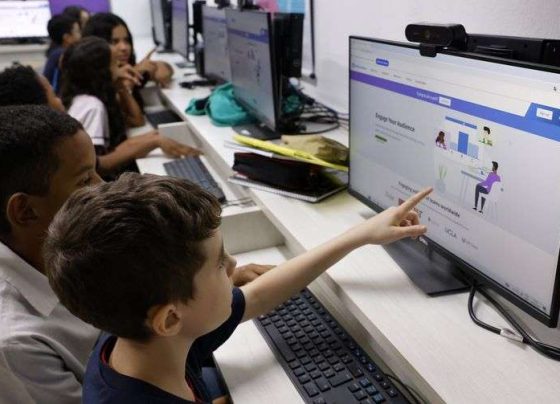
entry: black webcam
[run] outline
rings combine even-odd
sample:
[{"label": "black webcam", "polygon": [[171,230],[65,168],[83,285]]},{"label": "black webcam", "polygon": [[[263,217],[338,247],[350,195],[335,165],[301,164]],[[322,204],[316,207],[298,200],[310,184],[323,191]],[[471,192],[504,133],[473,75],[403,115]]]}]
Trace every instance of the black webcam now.
[{"label": "black webcam", "polygon": [[421,53],[425,56],[435,56],[438,49],[444,47],[462,50],[466,48],[468,36],[463,25],[459,24],[442,24],[422,23],[408,24],[405,30],[405,35],[408,41],[421,44]]}]

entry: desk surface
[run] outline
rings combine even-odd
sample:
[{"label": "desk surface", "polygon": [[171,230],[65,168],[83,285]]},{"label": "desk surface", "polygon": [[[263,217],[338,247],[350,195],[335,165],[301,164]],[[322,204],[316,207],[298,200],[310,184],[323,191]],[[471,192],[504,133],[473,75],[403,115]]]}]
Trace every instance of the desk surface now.
[{"label": "desk surface", "polygon": [[[543,357],[527,347],[492,334],[474,325],[467,313],[467,294],[430,298],[417,289],[381,246],[368,246],[354,252],[329,270],[312,285],[312,289],[369,353],[374,353],[400,378],[420,391],[428,402],[470,403],[495,402],[519,403],[523,402],[560,403],[560,364]],[[315,205],[259,191],[249,190],[249,194],[285,238],[285,247],[261,250],[243,255],[241,261],[278,262],[288,256],[308,250],[361,221],[369,212],[365,206],[346,193],[339,194],[319,204]],[[247,322],[215,355],[237,402],[274,403],[298,402],[299,397],[252,324]],[[183,112],[190,99],[208,95],[208,89],[184,90],[176,84],[184,78],[178,69],[172,87],[161,91],[164,100],[184,118],[206,148],[212,151],[211,157],[220,167],[231,167],[234,151],[224,146],[224,141],[231,139],[233,132],[230,128],[215,128],[206,117],[186,116]],[[546,341],[553,344],[560,344],[560,329],[547,329],[521,313],[520,318]],[[478,301],[476,310],[483,321],[504,326],[504,321],[491,309]],[[335,137],[343,141],[348,135],[340,130]],[[157,55],[162,59],[173,61],[174,55]]]}]

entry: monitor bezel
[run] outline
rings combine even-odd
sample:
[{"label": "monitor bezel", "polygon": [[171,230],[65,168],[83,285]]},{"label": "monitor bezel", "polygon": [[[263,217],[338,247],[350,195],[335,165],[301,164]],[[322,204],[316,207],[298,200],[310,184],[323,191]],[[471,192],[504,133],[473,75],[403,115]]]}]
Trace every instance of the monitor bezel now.
[{"label": "monitor bezel", "polygon": [[[265,126],[274,132],[278,132],[279,112],[279,106],[280,102],[279,97],[279,91],[278,76],[276,64],[276,43],[273,31],[273,19],[271,13],[257,10],[246,10],[242,11],[235,9],[226,9],[226,25],[227,23],[227,12],[246,13],[252,13],[267,14],[267,21],[269,37],[270,62],[272,78],[272,86],[274,109],[274,122],[272,126],[265,120],[261,119],[264,115],[247,102],[236,96],[236,100],[254,117]],[[235,85],[233,82],[233,65],[230,58],[231,78],[232,84],[235,89]],[[230,37],[228,31],[228,45],[231,50],[229,39]]]},{"label": "monitor bezel", "polygon": [[[560,250],[556,269],[550,313],[544,313],[478,269],[428,237],[424,236],[429,245],[453,263],[471,280],[489,286],[500,295],[545,325],[552,328],[557,326],[560,308]],[[560,68],[553,66],[513,60],[467,52],[443,49],[438,53],[489,62],[560,74]],[[351,60],[352,40],[358,40],[411,49],[419,51],[419,45],[408,43],[356,36],[349,36],[348,72],[351,68]],[[352,188],[352,170],[349,169],[348,193],[378,213],[385,209],[373,202],[357,191]],[[350,74],[348,80],[349,111],[352,112],[351,81]],[[349,124],[349,146],[351,149],[352,137],[351,118]]]},{"label": "monitor bezel", "polygon": [[[164,47],[166,46],[167,38],[165,38],[165,16],[163,10],[163,0],[150,0],[150,11],[152,23],[152,34],[154,42],[155,43]],[[163,41],[158,41],[156,33],[155,21],[154,8],[158,5],[161,10],[162,18],[162,22],[161,20],[164,36]]]},{"label": "monitor bezel", "polygon": [[[48,32],[46,35],[42,36],[0,36],[0,41],[16,41],[21,40],[19,41],[30,40],[44,40],[49,38]],[[53,16],[53,14],[50,5],[50,1],[46,0],[35,0],[38,1],[42,1],[47,3],[49,11],[50,16],[49,17],[49,21]],[[11,0],[13,1],[17,1],[21,3],[29,3],[29,0]]]},{"label": "monitor bezel", "polygon": [[[190,39],[190,27],[189,20],[190,16],[189,5],[189,0],[173,0],[171,4],[171,19],[172,31],[171,33],[172,51],[182,56],[187,60],[189,60],[189,56],[191,52]],[[186,49],[184,49],[184,53],[177,49],[174,39],[174,31],[175,27],[174,16],[174,9],[173,4],[174,6],[175,1],[184,1],[185,5],[186,13]]]},{"label": "monitor bezel", "polygon": [[[212,7],[207,5],[202,5],[202,25],[203,37],[205,44],[203,53],[204,53],[205,68],[204,75],[205,78],[216,81],[218,83],[225,83],[228,81],[227,78],[222,77],[217,74],[211,73],[207,73],[207,67],[206,58],[207,54],[206,41],[204,32],[205,28],[204,19],[205,10],[210,9],[218,10],[224,13],[224,19],[226,14],[225,9],[221,9],[216,7]],[[226,36],[227,34],[227,19],[226,21]],[[231,77],[231,64],[230,66],[230,79]],[[229,60],[229,53],[228,58]]]}]

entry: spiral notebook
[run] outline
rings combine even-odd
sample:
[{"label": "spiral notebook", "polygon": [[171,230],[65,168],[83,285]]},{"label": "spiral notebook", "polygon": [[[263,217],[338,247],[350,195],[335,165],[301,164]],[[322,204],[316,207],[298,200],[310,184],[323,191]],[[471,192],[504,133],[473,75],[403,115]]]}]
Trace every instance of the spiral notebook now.
[{"label": "spiral notebook", "polygon": [[311,190],[301,191],[297,191],[279,188],[275,186],[250,179],[242,175],[236,174],[228,178],[229,182],[255,189],[268,192],[309,202],[314,203],[318,202],[347,188],[348,182],[348,174],[340,171],[328,171],[323,173],[322,180],[318,186]]}]

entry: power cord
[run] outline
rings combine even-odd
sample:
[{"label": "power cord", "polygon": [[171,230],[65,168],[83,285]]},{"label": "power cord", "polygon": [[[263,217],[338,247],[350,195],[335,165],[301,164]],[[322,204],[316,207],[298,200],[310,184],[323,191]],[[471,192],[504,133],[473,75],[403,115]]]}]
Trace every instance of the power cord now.
[{"label": "power cord", "polygon": [[[540,341],[533,337],[514,319],[512,315],[503,308],[497,301],[481,288],[473,284],[470,291],[468,302],[468,309],[471,319],[479,326],[489,331],[511,340],[526,344],[544,356],[554,360],[560,361],[560,347],[551,346]],[[473,303],[476,292],[479,292],[513,327],[515,331],[505,328],[499,328],[483,322],[477,318],[474,309]]]}]

